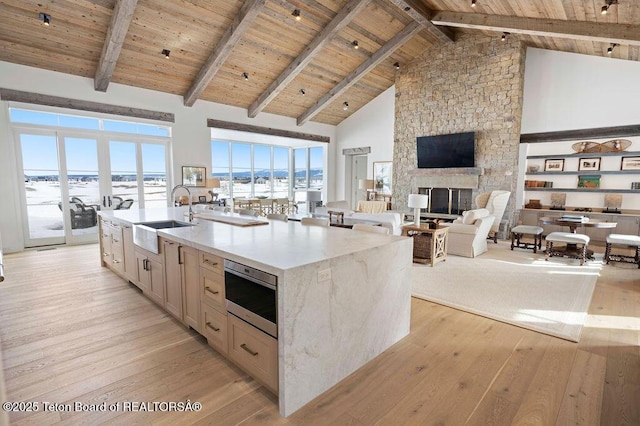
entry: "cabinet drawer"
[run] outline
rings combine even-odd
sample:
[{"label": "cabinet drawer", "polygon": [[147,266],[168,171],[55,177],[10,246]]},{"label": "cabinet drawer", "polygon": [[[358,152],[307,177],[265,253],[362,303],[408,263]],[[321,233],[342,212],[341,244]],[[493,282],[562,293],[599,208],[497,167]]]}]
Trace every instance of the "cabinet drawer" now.
[{"label": "cabinet drawer", "polygon": [[223,275],[216,273],[204,268],[200,268],[200,273],[201,293],[202,301],[220,309],[225,309],[225,291]]},{"label": "cabinet drawer", "polygon": [[201,329],[209,344],[210,345],[220,352],[226,355],[228,351],[227,321],[227,317],[226,313],[222,313],[210,306],[202,302],[202,324]]},{"label": "cabinet drawer", "polygon": [[224,262],[222,258],[218,256],[208,253],[201,251],[199,252],[200,266],[205,268],[211,271],[221,274],[223,273]]},{"label": "cabinet drawer", "polygon": [[228,317],[228,345],[229,357],[242,368],[263,384],[270,390],[277,394],[278,392],[278,344],[277,340],[230,314]]}]

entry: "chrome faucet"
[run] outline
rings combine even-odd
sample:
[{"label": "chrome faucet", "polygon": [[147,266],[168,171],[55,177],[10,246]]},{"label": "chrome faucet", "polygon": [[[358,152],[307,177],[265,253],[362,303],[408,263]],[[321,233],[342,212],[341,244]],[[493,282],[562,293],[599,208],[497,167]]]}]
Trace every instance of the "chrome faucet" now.
[{"label": "chrome faucet", "polygon": [[[189,218],[189,222],[193,222],[194,214],[192,208],[191,199],[191,195],[190,191],[188,187],[184,185],[177,185],[172,189],[171,194],[171,199],[174,200],[174,194],[175,194],[176,190],[180,188],[184,188],[187,192],[188,194]],[[175,201],[174,201],[174,205],[175,205]]]}]

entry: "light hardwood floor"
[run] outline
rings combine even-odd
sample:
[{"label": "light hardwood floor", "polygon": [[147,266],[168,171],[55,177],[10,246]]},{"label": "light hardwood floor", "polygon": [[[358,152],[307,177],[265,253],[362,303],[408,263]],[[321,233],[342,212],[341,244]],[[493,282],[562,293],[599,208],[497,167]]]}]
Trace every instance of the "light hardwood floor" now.
[{"label": "light hardwood floor", "polygon": [[[589,318],[579,345],[413,298],[410,335],[286,420],[279,416],[275,397],[209,347],[203,338],[181,325],[127,283],[99,265],[99,250],[97,244],[5,255],[6,280],[0,287],[0,334],[8,401],[40,401],[39,413],[10,413],[11,424],[92,424],[105,422],[116,424],[255,424],[336,425],[340,424],[543,425],[640,425],[640,270],[626,263],[604,266],[594,293]],[[184,401],[201,402],[203,409],[195,413],[155,412],[42,412],[42,402],[59,403],[113,404],[128,401]]]}]

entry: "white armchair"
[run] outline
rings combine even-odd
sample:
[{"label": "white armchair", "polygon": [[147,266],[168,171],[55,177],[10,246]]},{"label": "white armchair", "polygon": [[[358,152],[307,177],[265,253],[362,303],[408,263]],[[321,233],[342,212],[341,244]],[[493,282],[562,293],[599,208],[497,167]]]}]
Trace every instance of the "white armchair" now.
[{"label": "white armchair", "polygon": [[495,218],[491,215],[487,209],[477,209],[463,212],[463,217],[455,220],[453,223],[441,223],[440,226],[449,227],[448,236],[448,245],[447,252],[449,254],[467,257],[475,257],[487,251],[487,237],[490,231]]},{"label": "white armchair", "polygon": [[497,243],[497,236],[502,218],[504,214],[508,201],[510,195],[510,191],[496,190],[490,192],[482,193],[476,196],[475,201],[478,209],[484,208],[488,210],[490,215],[494,216],[495,218],[490,230],[493,235],[488,237],[493,239],[494,243]]}]

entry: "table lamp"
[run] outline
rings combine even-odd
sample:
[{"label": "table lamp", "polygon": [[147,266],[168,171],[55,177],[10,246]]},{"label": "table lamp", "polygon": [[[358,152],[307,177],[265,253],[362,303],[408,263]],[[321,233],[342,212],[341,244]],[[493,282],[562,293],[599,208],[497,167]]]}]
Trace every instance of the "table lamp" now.
[{"label": "table lamp", "polygon": [[414,209],[414,223],[416,227],[420,227],[420,209],[428,207],[428,202],[429,198],[428,195],[422,194],[409,194],[408,203],[408,207]]},{"label": "table lamp", "polygon": [[365,200],[368,199],[368,192],[373,190],[374,188],[374,180],[366,179],[360,179],[359,182],[359,189],[361,190],[365,190]]}]

